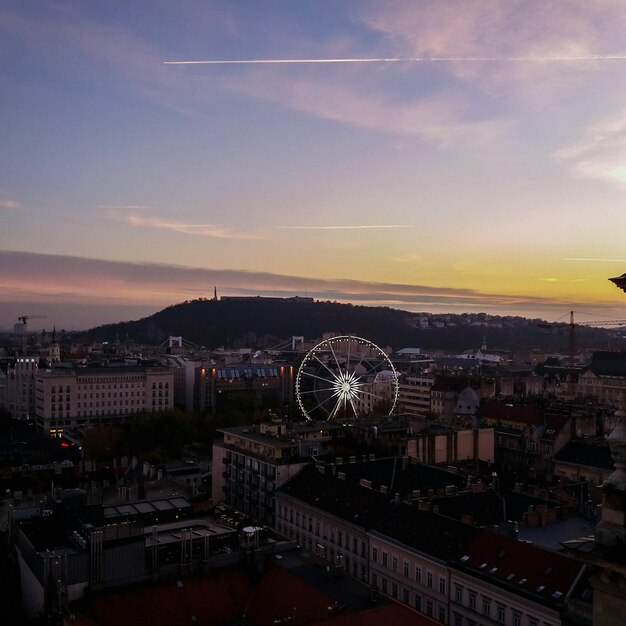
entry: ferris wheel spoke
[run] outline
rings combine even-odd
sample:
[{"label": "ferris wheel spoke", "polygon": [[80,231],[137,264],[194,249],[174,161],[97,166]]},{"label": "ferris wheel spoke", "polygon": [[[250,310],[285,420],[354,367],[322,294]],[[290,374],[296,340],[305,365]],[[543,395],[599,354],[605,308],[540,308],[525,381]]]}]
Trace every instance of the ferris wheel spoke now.
[{"label": "ferris wheel spoke", "polygon": [[[389,400],[391,404],[390,413],[397,402],[398,388],[398,378],[392,363],[379,346],[359,337],[343,335],[321,341],[305,357],[298,371],[295,389],[299,406],[306,418],[310,420],[326,415],[328,420],[338,419],[343,416],[366,414],[371,410],[372,406],[382,400]],[[386,370],[395,375],[388,378],[383,387],[373,384],[376,374]],[[307,403],[311,403],[314,408],[307,408]]]},{"label": "ferris wheel spoke", "polygon": [[318,361],[329,373],[332,376],[336,378],[336,374],[329,368],[327,364],[322,361],[321,360],[317,355],[312,355],[314,359]]},{"label": "ferris wheel spoke", "polygon": [[367,395],[376,398],[383,399],[386,397],[376,394],[363,390],[362,390],[359,392],[363,395]]},{"label": "ferris wheel spoke", "polygon": [[350,398],[350,404],[351,406],[355,417],[358,417],[358,412],[355,405],[354,400],[353,398]]},{"label": "ferris wheel spoke", "polygon": [[343,373],[342,372],[341,366],[338,360],[334,349],[331,342],[329,340],[328,344],[338,369],[339,374]]},{"label": "ferris wheel spoke", "polygon": [[380,361],[377,361],[373,366],[368,369],[362,374],[359,376],[359,380],[367,376],[373,371],[374,371],[382,366],[384,362]]},{"label": "ferris wheel spoke", "polygon": [[[337,410],[337,406],[341,403],[336,395],[332,395],[322,401],[318,403],[312,410],[313,413],[319,409],[325,410],[323,411],[329,410],[329,417],[326,419],[332,419]],[[331,400],[335,400],[336,403],[331,410],[327,409],[322,406]]]},{"label": "ferris wheel spoke", "polygon": [[326,388],[321,388],[309,390],[302,391],[298,392],[302,395],[315,394],[317,394],[325,392],[330,392],[337,393],[334,391],[334,387],[328,387]]},{"label": "ferris wheel spoke", "polygon": [[332,385],[337,378],[331,371],[331,373],[334,379],[335,380],[331,381],[327,378],[313,374],[303,371],[302,374],[310,378],[314,378],[330,384]]},{"label": "ferris wheel spoke", "polygon": [[342,405],[345,405],[345,401],[344,403],[339,395],[338,395],[336,404],[335,405],[333,409],[328,418],[328,420],[330,420],[334,418],[338,412]]}]

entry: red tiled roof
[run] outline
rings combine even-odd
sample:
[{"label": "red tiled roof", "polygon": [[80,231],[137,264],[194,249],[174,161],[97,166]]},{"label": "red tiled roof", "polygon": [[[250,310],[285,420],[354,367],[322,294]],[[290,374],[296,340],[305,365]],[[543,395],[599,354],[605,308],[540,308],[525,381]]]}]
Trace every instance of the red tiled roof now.
[{"label": "red tiled roof", "polygon": [[498,402],[488,402],[479,408],[479,416],[484,418],[505,421],[513,421],[529,425],[540,425],[544,422],[542,413],[540,409],[533,407],[505,404]]},{"label": "red tiled roof", "polygon": [[246,615],[247,621],[256,626],[271,626],[277,620],[295,616],[296,624],[305,624],[326,618],[329,612],[327,608],[334,605],[334,600],[289,571],[276,565],[272,564],[265,571],[254,592],[251,603]]},{"label": "red tiled roof", "polygon": [[370,609],[352,613],[340,614],[323,621],[323,623],[316,623],[315,626],[350,626],[434,626],[440,623],[424,615],[397,603],[394,602]]},{"label": "red tiled roof", "polygon": [[334,606],[334,599],[319,591],[294,574],[274,564],[270,564],[264,571],[255,589],[243,568],[219,570],[201,578],[184,578],[180,584],[175,581],[113,591],[93,596],[85,613],[92,618],[98,626],[189,626],[193,615],[198,626],[221,626],[239,621],[247,607],[246,620],[254,626],[272,626],[275,620],[295,616],[299,625],[328,618],[328,607]]},{"label": "red tiled roof", "polygon": [[91,610],[87,611],[99,626],[139,626],[143,625],[156,626],[189,626],[194,615],[198,626],[219,626],[236,621],[240,618],[249,596],[251,587],[244,570],[240,569],[218,571],[206,577],[183,579],[181,587],[176,581],[126,589],[95,596],[89,602]]},{"label": "red tiled roof", "polygon": [[581,569],[582,565],[578,562],[561,554],[482,529],[466,547],[464,555],[458,562],[462,567],[470,569],[506,584],[519,591],[539,595],[550,602],[558,602],[569,591]]}]

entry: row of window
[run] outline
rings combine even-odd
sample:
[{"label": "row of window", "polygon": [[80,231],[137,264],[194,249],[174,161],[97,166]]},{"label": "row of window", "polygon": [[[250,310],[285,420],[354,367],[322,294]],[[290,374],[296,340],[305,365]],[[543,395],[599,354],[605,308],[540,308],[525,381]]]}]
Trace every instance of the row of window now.
[{"label": "row of window", "polygon": [[312,517],[286,506],[279,505],[279,517],[285,520],[289,519],[290,524],[308,531],[340,548],[344,548],[356,555],[359,554],[364,559],[367,555],[367,547],[365,541],[361,540],[338,528],[334,527],[329,528],[327,533],[322,536],[320,522]]},{"label": "row of window", "polygon": [[446,623],[447,613],[446,605],[440,604],[437,605],[437,612],[435,615],[435,602],[429,598],[423,599],[419,592],[412,593],[410,589],[405,587],[400,587],[397,582],[390,580],[383,576],[379,576],[376,572],[372,572],[372,579],[371,583],[373,587],[378,588],[385,594],[399,600],[432,618],[437,618],[441,623]]},{"label": "row of window", "polygon": [[[381,562],[382,566],[395,572],[399,572],[398,563],[398,557],[392,554],[391,559],[386,551],[382,551]],[[447,580],[444,576],[439,576],[438,584],[439,592],[445,595],[447,588]],[[422,584],[422,566],[416,565],[413,573],[415,582]],[[405,578],[410,578],[411,574],[410,569],[410,563],[404,559],[402,569],[402,573]],[[428,588],[434,588],[434,577],[433,572],[427,571],[425,581]],[[372,560],[375,564],[379,562],[378,547],[372,547]]]},{"label": "row of window", "polygon": [[[278,509],[278,527],[280,531],[302,543],[308,549],[317,554],[320,550],[326,560],[330,563],[336,563],[337,556],[345,560],[346,570],[350,574],[350,555],[335,550],[334,546],[351,550],[357,556],[357,548],[361,546],[361,557],[366,556],[366,543],[337,528],[328,529],[328,537],[323,534],[325,529],[318,519],[280,503]],[[456,584],[454,589],[455,601],[475,613],[502,624],[511,624],[511,626],[539,626],[539,619],[525,614],[472,589]],[[419,584],[423,584],[429,589],[436,589],[445,597],[448,591],[447,576],[442,576],[426,569],[423,573],[421,565],[413,565],[408,561],[376,546],[371,547],[371,561],[380,565],[391,572],[401,574],[407,582],[413,580]],[[374,569],[371,573],[371,585],[386,594],[444,623],[447,617],[445,604],[440,605],[431,598],[427,597],[422,598],[421,594],[413,589],[403,586],[391,577],[386,577],[383,572]],[[455,612],[452,623],[456,626],[477,626],[476,620],[464,618],[462,614]],[[366,565],[361,560],[362,576],[367,577]],[[336,545],[325,546],[323,540],[328,538]],[[354,566],[354,575],[357,576],[357,565],[353,556]],[[308,530],[309,535],[300,533],[298,529]],[[542,626],[550,626],[546,622]]]},{"label": "row of window", "polygon": [[[462,585],[455,585],[455,599],[457,603],[467,606],[472,610],[490,618],[494,618],[499,623],[503,624],[507,623],[507,605],[498,601],[494,603],[490,597],[480,594],[480,601],[479,595],[476,591],[469,589],[465,590]],[[513,626],[523,626],[523,613],[514,609],[510,609],[512,620],[511,622]],[[526,626],[538,626],[539,620],[531,616],[527,616]],[[457,619],[461,614],[455,614],[455,626],[462,626],[462,622]],[[471,620],[468,620],[467,626],[471,626]]]}]

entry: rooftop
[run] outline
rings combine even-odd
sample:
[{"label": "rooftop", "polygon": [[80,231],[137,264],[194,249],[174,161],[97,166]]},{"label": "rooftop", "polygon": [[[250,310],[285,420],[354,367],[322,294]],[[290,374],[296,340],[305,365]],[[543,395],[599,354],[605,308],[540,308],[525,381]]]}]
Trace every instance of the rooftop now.
[{"label": "rooftop", "polygon": [[465,477],[433,466],[411,462],[406,458],[392,457],[352,463],[345,463],[336,466],[337,470],[343,472],[348,480],[357,481],[364,479],[370,481],[374,489],[379,489],[381,485],[387,486],[390,493],[398,493],[402,496],[411,495],[414,490],[420,490],[424,496],[429,489],[436,490],[449,486],[464,487],[467,481]]},{"label": "rooftop", "polygon": [[372,530],[422,552],[446,560],[450,560],[458,558],[463,554],[466,546],[471,540],[477,531],[474,527],[441,515],[420,510],[416,505],[403,502],[396,507],[391,515],[387,515],[373,526]]},{"label": "rooftop", "polygon": [[493,583],[541,600],[545,603],[554,604],[564,604],[568,593],[575,584],[583,566],[580,562],[553,551],[540,548],[530,544],[480,529],[466,546],[462,556],[456,560],[455,566],[460,569],[468,570],[484,579],[490,579]]},{"label": "rooftop", "polygon": [[392,496],[383,494],[378,491],[359,486],[357,483],[340,479],[327,473],[320,473],[315,466],[307,466],[279,489],[280,493],[294,498],[345,520],[362,528],[368,528],[389,511],[393,505]]},{"label": "rooftop", "polygon": [[579,441],[569,441],[554,457],[554,461],[610,470],[614,469],[614,462],[612,458],[610,450],[607,445],[595,445]]}]

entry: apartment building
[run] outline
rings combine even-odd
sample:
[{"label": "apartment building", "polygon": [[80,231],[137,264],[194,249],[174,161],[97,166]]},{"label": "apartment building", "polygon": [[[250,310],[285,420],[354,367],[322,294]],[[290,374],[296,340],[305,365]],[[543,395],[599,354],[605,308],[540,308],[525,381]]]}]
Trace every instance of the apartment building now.
[{"label": "apartment building", "polygon": [[[559,626],[564,623],[582,623],[568,621],[568,605],[586,598],[590,601],[590,586],[586,578],[586,567],[572,558],[500,535],[482,530],[476,533],[464,548],[463,555],[450,564],[450,606],[451,626]],[[586,616],[590,618],[590,602]]]},{"label": "apartment building", "polygon": [[0,407],[9,411],[14,419],[27,421],[33,419],[35,403],[35,382],[38,371],[38,357],[18,357],[7,362],[0,369]]},{"label": "apartment building", "polygon": [[365,581],[370,581],[369,560],[370,545],[367,529],[389,511],[390,505],[389,497],[375,490],[362,488],[347,480],[344,473],[336,468],[320,466],[316,467],[311,466],[304,469],[277,492],[276,503],[277,510],[276,529],[287,537],[295,540],[313,555],[320,565],[335,569],[336,573],[346,573]]},{"label": "apartment building", "polygon": [[422,414],[431,411],[431,389],[435,382],[435,375],[430,373],[424,373],[422,374],[404,374],[399,378],[398,401],[398,406],[401,411],[410,414]]},{"label": "apartment building", "polygon": [[[507,626],[556,626],[560,624],[591,624],[591,598],[584,565],[553,551],[542,549],[420,508],[417,504],[403,501],[386,489],[372,489],[370,481],[354,482],[346,479],[340,467],[307,467],[277,492],[277,529],[309,550],[319,565],[366,580],[377,591],[441,624],[460,626],[472,626],[496,624]],[[576,622],[568,612],[574,602],[578,604]]]},{"label": "apartment building", "polygon": [[288,424],[280,420],[255,426],[225,428],[217,430],[224,439],[213,443],[212,482],[213,502],[224,502],[261,523],[274,526],[276,512],[275,491],[301,469],[321,456],[326,455],[334,442],[344,436],[343,425],[329,422]]},{"label": "apartment building", "polygon": [[99,423],[120,423],[139,413],[171,410],[173,406],[173,373],[166,368],[154,367],[123,366],[119,367],[91,367],[38,371],[36,378],[36,394],[35,417],[37,428],[53,435],[58,435],[66,429],[79,426],[87,426]]}]

